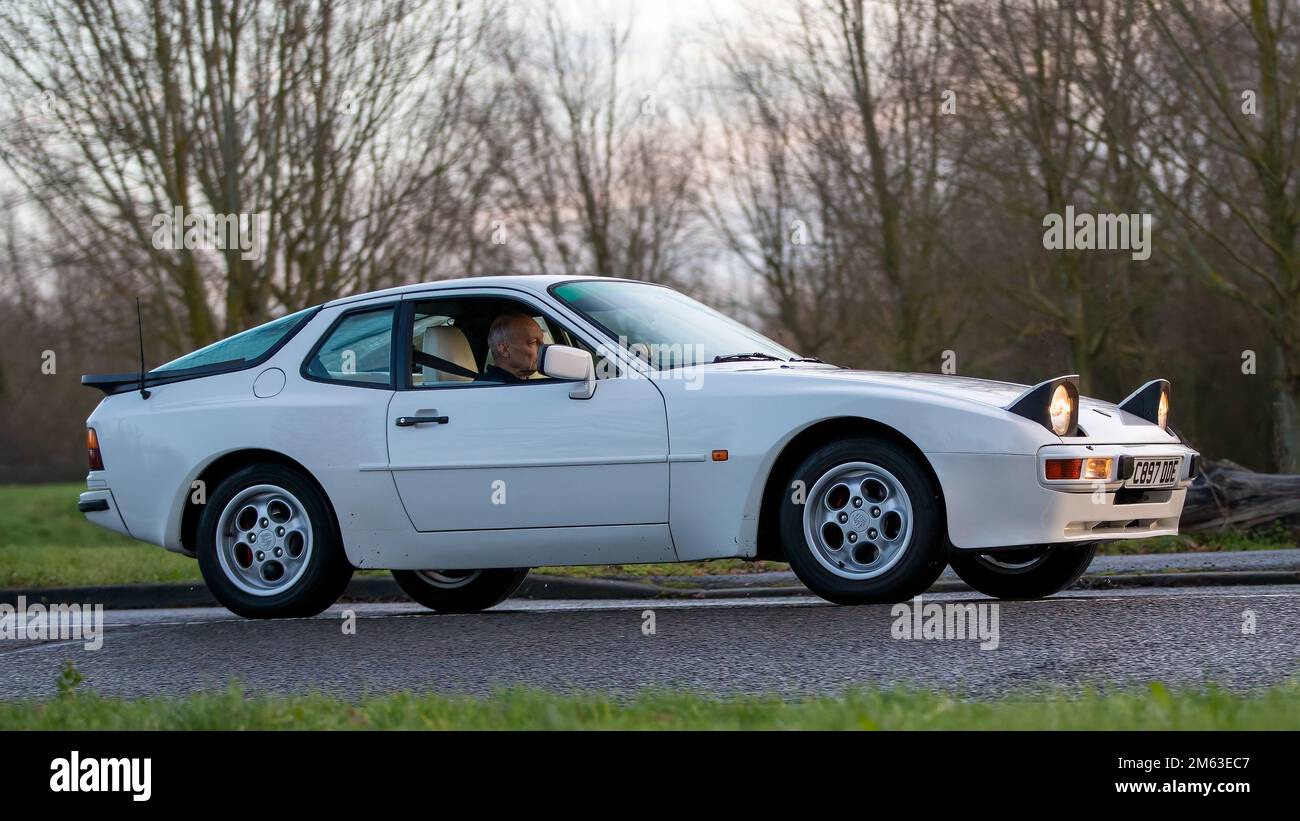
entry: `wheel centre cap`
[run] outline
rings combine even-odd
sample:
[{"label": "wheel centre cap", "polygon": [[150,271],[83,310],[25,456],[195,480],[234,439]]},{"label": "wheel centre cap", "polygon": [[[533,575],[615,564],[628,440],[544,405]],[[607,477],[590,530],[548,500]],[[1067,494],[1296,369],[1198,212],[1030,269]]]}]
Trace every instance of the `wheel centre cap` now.
[{"label": "wheel centre cap", "polygon": [[856,510],[851,514],[850,521],[854,528],[860,530],[866,527],[868,520],[867,515],[861,510]]},{"label": "wheel centre cap", "polygon": [[262,530],[257,535],[259,544],[264,544],[269,547],[275,543],[274,534],[269,530]]}]

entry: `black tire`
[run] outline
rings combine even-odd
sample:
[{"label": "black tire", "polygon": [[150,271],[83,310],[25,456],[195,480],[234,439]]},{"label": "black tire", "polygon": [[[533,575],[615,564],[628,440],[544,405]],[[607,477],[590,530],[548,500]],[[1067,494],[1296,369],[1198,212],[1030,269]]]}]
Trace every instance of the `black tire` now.
[{"label": "black tire", "polygon": [[[333,513],[322,493],[315,484],[297,470],[277,464],[261,464],[243,468],[222,481],[208,500],[200,516],[197,532],[197,557],[201,572],[209,589],[221,604],[236,614],[249,618],[308,617],[318,614],[337,601],[351,578],[354,570],[346,556]],[[310,535],[301,550],[302,559],[298,569],[284,570],[291,563],[289,542],[272,538],[267,557],[279,546],[285,557],[281,575],[291,575],[284,590],[255,593],[243,588],[258,567],[252,565],[240,576],[233,559],[218,542],[218,528],[227,509],[235,499],[259,486],[273,486],[284,490],[296,504],[294,523],[305,517],[310,526]],[[237,522],[230,522],[236,531],[241,531]],[[269,528],[262,526],[261,533],[267,533]],[[276,528],[272,523],[270,530],[273,536]]]},{"label": "black tire", "polygon": [[392,570],[392,575],[404,592],[413,600],[432,610],[442,613],[474,613],[490,608],[502,602],[516,591],[529,572],[528,568],[467,571],[426,571]]},{"label": "black tire", "polygon": [[[800,580],[817,595],[836,604],[851,605],[904,601],[927,590],[943,571],[947,559],[943,505],[940,492],[926,468],[905,448],[887,439],[860,437],[829,443],[812,452],[791,475],[782,499],[780,530],[787,560]],[[846,469],[852,463],[865,463],[883,469],[904,490],[911,507],[911,532],[890,565],[866,534],[879,532],[865,530],[851,549],[849,566],[839,563],[840,573],[853,572],[853,567],[860,567],[862,574],[878,573],[870,578],[849,578],[831,571],[823,561],[834,565],[834,551],[825,547],[825,540],[811,542],[804,529],[804,511],[811,505],[831,504],[829,499],[823,501],[819,481]],[[869,513],[874,509],[870,500],[865,500],[866,509],[852,507],[864,501],[854,494],[843,510],[852,513],[851,523],[859,512]],[[858,562],[858,550],[875,556],[883,569],[872,571],[870,561]],[[802,482],[805,498],[796,502],[795,482]]]},{"label": "black tire", "polygon": [[1091,543],[1079,545],[1045,545],[1034,548],[983,552],[953,550],[948,562],[959,577],[977,591],[994,598],[1015,600],[1036,599],[1051,595],[1072,585],[1082,576],[1094,558],[1098,545]]}]

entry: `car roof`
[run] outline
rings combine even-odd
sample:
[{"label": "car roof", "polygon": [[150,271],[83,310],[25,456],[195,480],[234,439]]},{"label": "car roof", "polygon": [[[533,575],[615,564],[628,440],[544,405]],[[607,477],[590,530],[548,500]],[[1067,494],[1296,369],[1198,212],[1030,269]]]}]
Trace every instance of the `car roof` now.
[{"label": "car roof", "polygon": [[395,296],[435,288],[448,288],[474,286],[491,286],[515,288],[536,293],[545,293],[548,288],[555,284],[564,282],[590,280],[613,281],[637,281],[609,277],[557,275],[507,275],[499,276],[466,277],[422,282],[343,297],[325,303],[323,307],[330,307],[383,296]]}]

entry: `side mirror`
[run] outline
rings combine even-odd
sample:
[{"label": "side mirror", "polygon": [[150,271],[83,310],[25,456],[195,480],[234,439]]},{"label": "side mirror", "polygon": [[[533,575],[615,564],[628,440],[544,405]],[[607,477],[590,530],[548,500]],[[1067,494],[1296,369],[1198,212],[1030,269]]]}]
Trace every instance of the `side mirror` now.
[{"label": "side mirror", "polygon": [[584,383],[570,391],[570,397],[576,399],[590,399],[594,394],[596,384],[593,358],[589,352],[573,347],[554,344],[542,346],[538,354],[537,370],[547,377],[566,380],[580,380]]}]

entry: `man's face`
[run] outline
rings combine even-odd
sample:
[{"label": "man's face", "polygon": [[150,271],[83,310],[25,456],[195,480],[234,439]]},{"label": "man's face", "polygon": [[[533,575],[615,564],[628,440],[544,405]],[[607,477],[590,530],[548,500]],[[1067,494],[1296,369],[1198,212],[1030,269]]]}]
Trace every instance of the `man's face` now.
[{"label": "man's face", "polygon": [[538,352],[543,343],[542,330],[536,321],[530,318],[516,320],[512,325],[506,342],[499,346],[496,356],[496,365],[522,379],[527,379],[535,373]]}]

